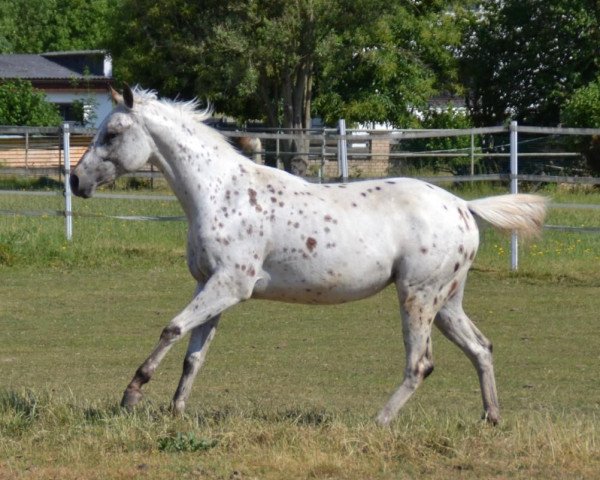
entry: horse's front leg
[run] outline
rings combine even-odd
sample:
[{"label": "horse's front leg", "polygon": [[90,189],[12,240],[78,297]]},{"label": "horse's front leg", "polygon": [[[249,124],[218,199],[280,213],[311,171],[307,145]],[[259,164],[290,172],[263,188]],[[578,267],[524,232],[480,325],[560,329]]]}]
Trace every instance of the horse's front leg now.
[{"label": "horse's front leg", "polygon": [[176,342],[191,330],[210,321],[226,309],[249,297],[251,293],[251,286],[244,288],[238,283],[231,282],[231,276],[224,273],[213,275],[182,312],[175,317],[163,331],[157,345],[148,357],[137,370],[132,380],[127,387],[124,393],[121,405],[126,408],[133,407],[142,399],[141,387],[150,380],[158,366],[172,346]]},{"label": "horse's front leg", "polygon": [[172,403],[172,410],[177,413],[183,413],[187,400],[189,397],[195,377],[204,363],[208,349],[216,333],[219,316],[213,318],[204,324],[194,328],[191,333],[188,349],[183,364],[183,371],[176,391]]}]

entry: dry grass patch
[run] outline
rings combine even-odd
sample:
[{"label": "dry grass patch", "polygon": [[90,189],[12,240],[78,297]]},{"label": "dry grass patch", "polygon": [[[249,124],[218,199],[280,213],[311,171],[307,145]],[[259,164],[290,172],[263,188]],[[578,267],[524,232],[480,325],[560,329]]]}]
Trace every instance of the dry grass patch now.
[{"label": "dry grass patch", "polygon": [[[372,421],[351,416],[308,411],[296,418],[288,413],[197,411],[182,418],[174,418],[164,411],[148,408],[129,414],[110,406],[85,406],[73,398],[60,398],[47,394],[3,392],[0,404],[0,478],[63,479],[169,478],[244,479],[318,478],[345,479],[450,478],[595,478],[600,468],[600,450],[597,418],[590,416],[535,414],[511,416],[498,428],[442,412],[427,416],[416,408],[402,416],[389,428],[378,428]],[[165,448],[165,438],[180,443],[178,448]]]}]

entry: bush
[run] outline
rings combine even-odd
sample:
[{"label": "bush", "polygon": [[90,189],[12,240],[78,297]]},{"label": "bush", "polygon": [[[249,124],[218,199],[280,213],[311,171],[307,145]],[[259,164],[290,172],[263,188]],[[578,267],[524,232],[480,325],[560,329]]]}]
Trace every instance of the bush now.
[{"label": "bush", "polygon": [[[586,86],[576,90],[571,97],[565,104],[561,112],[561,120],[564,126],[586,128],[600,128],[600,77],[596,81],[592,82]],[[582,153],[586,159],[588,168],[594,173],[600,173],[600,137],[596,136],[590,137],[576,137],[576,146]]]},{"label": "bush", "polygon": [[22,80],[16,80],[0,84],[0,125],[37,126],[58,126],[62,120],[57,106],[52,104],[47,101],[44,93],[33,88],[30,82]]},{"label": "bush", "polygon": [[[400,148],[405,151],[420,152],[446,152],[459,151],[463,153],[470,150],[471,144],[470,135],[454,137],[441,137],[410,140],[402,142]],[[469,116],[464,112],[449,105],[447,109],[442,111],[430,110],[425,113],[418,128],[429,129],[466,129],[474,127]],[[471,161],[468,156],[458,156],[456,157],[435,157],[414,162],[417,170],[426,169],[435,172],[446,172],[455,175],[469,175]],[[480,148],[479,138],[476,138],[475,148]],[[476,160],[476,168],[478,169],[479,160]]]}]

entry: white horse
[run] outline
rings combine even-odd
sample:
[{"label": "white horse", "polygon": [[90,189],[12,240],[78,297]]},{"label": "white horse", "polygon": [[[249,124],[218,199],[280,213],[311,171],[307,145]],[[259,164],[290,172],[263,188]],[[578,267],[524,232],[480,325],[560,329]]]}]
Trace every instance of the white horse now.
[{"label": "white horse", "polygon": [[463,312],[462,302],[466,277],[478,249],[479,236],[474,214],[503,230],[535,235],[541,228],[545,213],[545,198],[532,195],[508,195],[465,201],[433,185],[413,179],[398,178],[341,184],[312,184],[282,171],[255,164],[235,151],[223,136],[200,121],[207,114],[196,112],[196,104],[158,100],[153,93],[126,88],[122,97],[113,92],[118,104],[106,118],[70,178],[74,194],[90,198],[97,186],[111,181],[123,174],[136,171],[149,161],[161,170],[180,202],[188,219],[188,266],[198,285],[192,301],[164,328],[157,345],[137,371],[123,394],[122,406],[132,407],[142,399],[141,386],[149,381],[171,346],[191,331],[182,375],[171,406],[175,412],[183,412],[194,378],[203,363],[222,311],[249,298],[316,304],[330,304],[353,301],[373,295],[393,283],[398,293],[406,354],[406,365],[403,382],[377,416],[378,423],[387,425],[433,369],[431,333],[434,324],[470,358],[479,375],[485,418],[495,424],[500,418],[492,361],[492,345]]}]

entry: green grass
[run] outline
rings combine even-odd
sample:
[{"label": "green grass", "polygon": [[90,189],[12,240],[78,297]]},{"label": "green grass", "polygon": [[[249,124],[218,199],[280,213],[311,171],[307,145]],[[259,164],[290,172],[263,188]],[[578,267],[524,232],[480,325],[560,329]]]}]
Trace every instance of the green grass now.
[{"label": "green grass", "polygon": [[[600,467],[598,373],[600,369],[600,342],[596,322],[600,304],[600,236],[587,233],[548,232],[523,247],[518,273],[508,272],[508,240],[485,228],[482,246],[467,285],[464,308],[494,344],[496,372],[503,417],[500,427],[491,428],[480,421],[481,404],[476,373],[466,357],[437,332],[433,333],[435,370],[390,428],[377,428],[372,419],[402,378],[404,358],[397,304],[393,288],[367,300],[339,306],[315,307],[249,300],[225,313],[205,367],[196,382],[186,417],[173,419],[165,410],[176,386],[186,345],[182,342],[171,351],[146,389],[144,404],[131,415],[117,408],[123,389],[155,343],[164,325],[189,301],[194,285],[185,266],[185,222],[128,222],[105,218],[75,218],[73,243],[64,241],[64,220],[56,217],[0,217],[0,376],[0,478],[66,479],[179,478],[333,478],[337,479],[458,478],[596,478]],[[75,211],[103,215],[180,215],[176,201],[75,200]],[[551,210],[549,224],[600,226],[600,217],[595,210]],[[61,198],[1,196],[0,209],[60,209]]]},{"label": "green grass", "polygon": [[3,385],[0,397],[0,472],[10,478],[134,478],[147,468],[151,478],[228,478],[236,470],[248,478],[416,478],[423,476],[483,478],[593,478],[600,465],[599,427],[600,403],[596,395],[600,345],[594,323],[600,304],[596,287],[499,277],[496,273],[474,271],[466,294],[466,308],[483,331],[494,341],[497,377],[504,420],[499,428],[490,428],[478,420],[481,409],[476,374],[467,359],[438,333],[434,335],[435,370],[390,429],[378,429],[371,420],[400,380],[404,361],[395,294],[391,288],[363,302],[323,308],[250,301],[227,312],[192,396],[187,417],[174,419],[164,411],[177,383],[185,344],[178,345],[168,356],[150,384],[142,407],[131,416],[115,407],[134,370],[151,349],[165,323],[186,301],[193,288],[183,268],[156,269],[118,267],[104,270],[74,271],[19,269],[4,274],[0,302],[0,325],[6,337],[0,358]]}]

